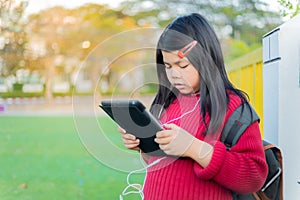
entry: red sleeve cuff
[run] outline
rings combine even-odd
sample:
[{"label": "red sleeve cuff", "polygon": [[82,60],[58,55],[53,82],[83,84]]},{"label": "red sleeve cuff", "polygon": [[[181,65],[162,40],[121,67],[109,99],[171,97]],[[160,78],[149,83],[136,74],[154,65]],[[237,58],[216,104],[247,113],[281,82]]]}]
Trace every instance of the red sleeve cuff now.
[{"label": "red sleeve cuff", "polygon": [[219,172],[223,164],[226,159],[226,148],[224,144],[222,142],[218,141],[217,141],[214,146],[214,151],[212,157],[212,158],[209,164],[206,168],[204,168],[196,162],[195,161],[194,167],[194,171],[197,176],[202,179],[208,180],[214,178]]}]

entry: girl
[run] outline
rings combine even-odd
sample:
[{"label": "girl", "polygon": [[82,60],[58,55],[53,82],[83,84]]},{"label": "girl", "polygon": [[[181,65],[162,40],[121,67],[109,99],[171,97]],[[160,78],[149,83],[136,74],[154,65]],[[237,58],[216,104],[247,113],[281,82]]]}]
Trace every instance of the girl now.
[{"label": "girl", "polygon": [[[248,101],[247,95],[242,91],[235,88],[228,79],[225,69],[221,48],[215,32],[204,17],[197,13],[177,18],[166,27],[158,41],[156,57],[159,89],[150,110],[161,122],[164,126],[164,130],[157,132],[155,140],[166,154],[170,155],[148,169],[145,180],[143,192],[145,200],[164,200],[168,199],[189,200],[199,199],[204,200],[227,200],[232,199],[232,192],[239,193],[251,193],[257,190],[263,185],[268,172],[258,122],[255,122],[246,129],[235,146],[228,150],[220,140],[222,129],[228,118],[239,105]],[[121,129],[124,144],[127,148],[138,150],[139,140],[133,135]],[[161,158],[155,156],[144,156],[147,163],[151,164]]]}]

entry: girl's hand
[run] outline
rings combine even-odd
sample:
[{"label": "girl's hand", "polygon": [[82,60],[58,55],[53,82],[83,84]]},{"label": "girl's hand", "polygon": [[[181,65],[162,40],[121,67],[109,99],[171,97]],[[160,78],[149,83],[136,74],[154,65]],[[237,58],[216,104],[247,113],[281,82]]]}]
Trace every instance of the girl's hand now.
[{"label": "girl's hand", "polygon": [[122,133],[122,140],[125,147],[129,149],[140,151],[140,148],[137,146],[140,144],[140,140],[135,137],[135,136],[131,134],[126,132],[125,130],[120,127],[118,128],[118,132]]},{"label": "girl's hand", "polygon": [[195,139],[195,137],[183,129],[178,126],[174,124],[166,124],[168,125],[164,125],[165,130],[164,130],[157,132],[155,142],[157,142],[162,150],[167,154],[169,155],[180,156],[189,156],[189,152],[188,151]]}]

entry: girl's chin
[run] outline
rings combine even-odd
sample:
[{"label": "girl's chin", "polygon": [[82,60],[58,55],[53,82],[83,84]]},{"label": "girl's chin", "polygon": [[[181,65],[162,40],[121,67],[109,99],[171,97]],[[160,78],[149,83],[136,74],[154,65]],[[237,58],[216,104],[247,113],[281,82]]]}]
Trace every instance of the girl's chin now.
[{"label": "girl's chin", "polygon": [[177,89],[180,93],[184,95],[188,95],[198,93],[194,91],[195,90],[187,89],[178,89],[177,87]]},{"label": "girl's chin", "polygon": [[173,86],[175,88],[182,94],[186,95],[195,94],[199,93],[199,90],[194,90],[193,88],[187,87],[184,85],[177,85]]}]

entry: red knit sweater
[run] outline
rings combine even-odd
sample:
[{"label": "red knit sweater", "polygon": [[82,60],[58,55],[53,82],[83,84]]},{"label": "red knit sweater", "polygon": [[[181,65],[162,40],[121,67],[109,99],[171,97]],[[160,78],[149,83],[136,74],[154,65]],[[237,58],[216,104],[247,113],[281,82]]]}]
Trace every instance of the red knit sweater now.
[{"label": "red knit sweater", "polygon": [[[157,164],[149,168],[147,172],[144,189],[144,200],[227,200],[232,199],[231,191],[242,193],[250,193],[260,188],[263,184],[267,175],[267,166],[263,149],[259,127],[257,121],[248,127],[240,138],[237,144],[227,152],[225,145],[218,140],[214,142],[214,151],[211,161],[205,169],[191,158],[176,159],[169,157],[161,161]],[[161,122],[165,123],[193,109],[200,96],[194,95],[186,96],[180,95],[178,99],[171,104],[161,118]],[[206,130],[200,114],[198,103],[197,109],[191,113],[178,120],[171,122],[178,125],[201,140],[207,140],[202,133]],[[225,122],[232,113],[241,103],[240,98],[230,94],[230,100],[225,118]],[[158,157],[150,157],[149,164],[158,159]]]}]

